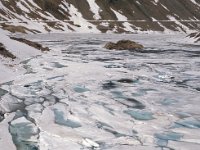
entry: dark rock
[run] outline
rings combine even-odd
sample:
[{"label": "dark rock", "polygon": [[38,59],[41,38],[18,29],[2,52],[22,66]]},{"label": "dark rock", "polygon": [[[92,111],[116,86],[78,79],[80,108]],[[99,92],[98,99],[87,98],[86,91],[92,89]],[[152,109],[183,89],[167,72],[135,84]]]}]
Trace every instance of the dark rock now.
[{"label": "dark rock", "polygon": [[0,88],[0,97],[1,97],[8,93],[9,92],[5,90]]},{"label": "dark rock", "polygon": [[6,57],[13,59],[15,59],[17,57],[15,56],[10,52],[6,49],[2,43],[0,43],[0,55],[3,55],[1,56],[8,58]]},{"label": "dark rock", "polygon": [[24,87],[30,87],[32,85],[24,85]]},{"label": "dark rock", "polygon": [[104,88],[102,89],[108,90],[116,88],[117,86],[114,82],[110,81],[109,82],[103,83],[102,87]]},{"label": "dark rock", "polygon": [[137,109],[144,109],[145,107],[146,106],[137,100],[133,98],[127,98],[126,100],[132,103],[133,103],[130,107]]},{"label": "dark rock", "polygon": [[198,88],[197,86],[196,90],[199,91],[200,91],[200,87]]},{"label": "dark rock", "polygon": [[143,45],[142,45],[130,40],[121,40],[117,42],[118,43],[109,42],[103,47],[110,50],[116,49],[114,50],[129,50],[131,51],[136,50],[140,50],[144,48]]},{"label": "dark rock", "polygon": [[117,81],[117,82],[124,83],[132,83],[135,82],[131,79],[126,78],[128,79],[124,78],[123,78],[118,80]]},{"label": "dark rock", "polygon": [[200,32],[195,32],[190,34],[186,37],[194,38],[196,41],[194,42],[200,42]]},{"label": "dark rock", "polygon": [[30,41],[26,39],[13,37],[9,37],[12,39],[26,44],[39,50],[44,51],[48,51],[51,50],[47,47],[44,47],[40,44],[36,42]]}]

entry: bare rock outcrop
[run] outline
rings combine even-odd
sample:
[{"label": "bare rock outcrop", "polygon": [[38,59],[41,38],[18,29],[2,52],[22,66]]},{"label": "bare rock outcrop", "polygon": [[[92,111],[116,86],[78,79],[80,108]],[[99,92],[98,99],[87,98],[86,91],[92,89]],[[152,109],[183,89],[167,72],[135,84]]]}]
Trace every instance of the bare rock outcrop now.
[{"label": "bare rock outcrop", "polygon": [[118,43],[109,42],[103,47],[110,50],[127,50],[131,51],[140,50],[144,48],[143,45],[142,45],[130,40],[121,40],[117,42]]},{"label": "bare rock outcrop", "polygon": [[200,32],[195,32],[190,34],[186,37],[189,37],[195,39],[195,42],[200,42]]},{"label": "bare rock outcrop", "polygon": [[2,55],[4,57],[14,59],[17,57],[15,56],[10,52],[6,49],[2,43],[0,43],[0,55]]},{"label": "bare rock outcrop", "polygon": [[51,50],[47,47],[44,47],[40,44],[36,42],[30,41],[26,39],[13,37],[9,37],[12,39],[26,44],[39,50],[44,51],[48,51]]}]

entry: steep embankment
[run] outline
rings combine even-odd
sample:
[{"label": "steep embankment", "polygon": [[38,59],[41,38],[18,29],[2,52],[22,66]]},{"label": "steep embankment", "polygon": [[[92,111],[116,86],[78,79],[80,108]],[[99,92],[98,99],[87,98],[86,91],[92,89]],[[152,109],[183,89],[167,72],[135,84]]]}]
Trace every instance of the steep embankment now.
[{"label": "steep embankment", "polygon": [[80,32],[126,32],[149,31],[163,31],[167,32],[172,31],[183,31],[196,30],[200,29],[200,0],[135,0],[66,0],[1,0],[0,5],[0,15],[1,25],[3,29],[13,32],[55,32],[64,31],[69,32],[73,31]]}]

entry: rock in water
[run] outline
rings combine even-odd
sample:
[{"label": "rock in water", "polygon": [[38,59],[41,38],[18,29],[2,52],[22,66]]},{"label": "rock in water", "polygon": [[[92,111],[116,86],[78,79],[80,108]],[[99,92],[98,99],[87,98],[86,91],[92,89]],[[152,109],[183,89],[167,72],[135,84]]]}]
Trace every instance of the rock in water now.
[{"label": "rock in water", "polygon": [[121,40],[117,42],[118,43],[109,42],[103,47],[110,50],[116,49],[114,50],[129,50],[131,51],[136,50],[140,50],[144,48],[143,45],[142,45],[130,40]]}]

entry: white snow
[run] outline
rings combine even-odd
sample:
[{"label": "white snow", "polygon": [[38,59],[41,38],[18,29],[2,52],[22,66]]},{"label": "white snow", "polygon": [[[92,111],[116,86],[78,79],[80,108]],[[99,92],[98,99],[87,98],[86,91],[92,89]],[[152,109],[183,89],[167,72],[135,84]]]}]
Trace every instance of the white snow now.
[{"label": "white snow", "polygon": [[128,20],[127,17],[121,14],[115,10],[111,8],[111,9],[115,14],[119,22],[120,21],[127,21]]},{"label": "white snow", "polygon": [[97,4],[95,1],[96,0],[87,0],[88,4],[89,2],[90,9],[94,14],[94,19],[98,19],[96,20],[101,19],[101,17],[99,13],[101,10],[101,9]]},{"label": "white snow", "polygon": [[[83,33],[88,32],[98,33],[100,32],[96,27],[96,26],[90,23],[85,19],[84,19],[82,15],[74,5],[70,4],[65,1],[64,1],[61,3],[65,6],[61,8],[65,9],[70,15],[70,21],[74,21],[72,22],[76,25],[74,26],[69,26],[71,27],[77,32]],[[75,27],[78,25],[80,27]],[[64,8],[66,7],[69,9]]]},{"label": "white snow", "polygon": [[27,1],[32,4],[30,5],[33,5],[35,7],[33,8],[42,9],[32,0]]},{"label": "white snow", "polygon": [[27,56],[29,57],[34,56],[39,54],[39,51],[34,48],[31,47],[27,45],[17,41],[10,39],[10,37],[8,35],[9,33],[1,29],[0,30],[0,40],[1,38],[0,42],[3,43],[6,48],[7,49],[17,57],[17,58],[22,60],[23,59],[27,57]]},{"label": "white snow", "polygon": [[161,5],[162,7],[169,11],[169,9],[165,6],[162,4]]},{"label": "white snow", "polygon": [[14,55],[17,57],[15,61],[13,61],[9,59],[3,58],[4,57],[0,56],[0,66],[1,70],[0,75],[0,82],[2,82],[8,80],[9,80],[16,75],[21,74],[23,71],[17,65],[19,62],[27,58],[41,54],[41,52],[40,51],[33,48],[27,45],[17,41],[13,40],[9,38],[9,32],[5,31],[1,29],[0,30],[0,43],[2,43],[8,51],[9,51]]},{"label": "white snow", "polygon": [[118,21],[122,22],[124,23],[122,23],[125,28],[124,28],[126,31],[134,33],[136,31],[133,29],[133,25],[132,25],[128,22],[128,18],[115,10],[111,8],[111,9],[115,14],[117,18]]},{"label": "white snow", "polygon": [[[180,32],[183,32],[183,30],[181,28],[183,28],[186,33],[188,33],[192,31],[189,28],[176,19],[174,16],[171,16],[171,15],[166,16],[169,18],[169,20],[174,21],[176,24],[179,25],[180,27],[177,28]],[[182,27],[180,28],[180,27]]]},{"label": "white snow", "polygon": [[200,4],[195,1],[197,0],[189,0],[192,2],[196,5],[198,5],[200,8]]},{"label": "white snow", "polygon": [[23,6],[27,3],[23,0],[22,0],[18,2],[17,3],[17,7],[18,7],[23,11],[27,13],[30,13],[30,11],[27,7]]}]

